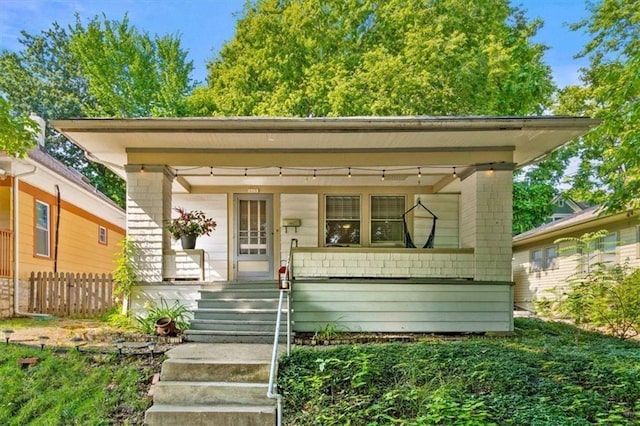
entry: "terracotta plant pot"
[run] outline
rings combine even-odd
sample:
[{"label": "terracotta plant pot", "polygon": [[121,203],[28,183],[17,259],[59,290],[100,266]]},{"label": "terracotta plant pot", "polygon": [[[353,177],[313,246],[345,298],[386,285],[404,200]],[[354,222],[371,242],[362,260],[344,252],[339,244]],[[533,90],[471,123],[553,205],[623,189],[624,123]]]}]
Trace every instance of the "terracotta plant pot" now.
[{"label": "terracotta plant pot", "polygon": [[162,336],[176,336],[178,331],[172,318],[168,317],[161,317],[156,320],[155,325],[155,330],[157,335]]}]

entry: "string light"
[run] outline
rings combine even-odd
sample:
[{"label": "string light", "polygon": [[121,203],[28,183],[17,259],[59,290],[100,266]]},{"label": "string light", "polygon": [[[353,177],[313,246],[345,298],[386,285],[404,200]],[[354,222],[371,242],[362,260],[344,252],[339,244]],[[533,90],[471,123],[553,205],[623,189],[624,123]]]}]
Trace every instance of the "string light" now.
[{"label": "string light", "polygon": [[210,176],[213,176],[213,167],[210,167]]},{"label": "string light", "polygon": [[315,168],[313,171],[313,179],[315,180],[317,176],[317,172]]},{"label": "string light", "polygon": [[247,177],[247,168],[245,168],[244,171],[244,177]]},{"label": "string light", "polygon": [[457,177],[456,168],[454,165],[453,170],[453,178],[456,179]]},{"label": "string light", "polygon": [[282,171],[282,167],[279,167],[279,177],[282,177],[283,175]]},{"label": "string light", "polygon": [[141,173],[144,173],[145,171],[144,164],[142,164],[140,170]]},{"label": "string light", "polygon": [[385,169],[382,170],[381,181],[383,181],[385,180]]},{"label": "string light", "polygon": [[176,169],[174,173],[174,178],[177,178],[178,176],[178,170]]},{"label": "string light", "polygon": [[422,168],[418,167],[418,179],[421,179],[422,176],[421,169]]},{"label": "string light", "polygon": [[348,178],[351,178],[352,177],[351,168],[350,166],[348,169]]}]

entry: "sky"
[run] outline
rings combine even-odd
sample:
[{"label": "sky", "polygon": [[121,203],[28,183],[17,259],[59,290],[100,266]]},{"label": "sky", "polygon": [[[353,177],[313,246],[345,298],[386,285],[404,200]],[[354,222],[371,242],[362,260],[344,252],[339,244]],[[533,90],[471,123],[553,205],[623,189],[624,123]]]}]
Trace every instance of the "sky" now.
[{"label": "sky", "polygon": [[[0,50],[18,51],[22,47],[18,41],[22,30],[35,34],[48,29],[54,21],[64,26],[75,22],[74,14],[78,13],[83,23],[98,15],[105,14],[110,20],[121,20],[127,11],[131,23],[139,29],[154,35],[178,34],[181,38],[183,48],[187,49],[195,67],[193,77],[197,82],[206,82],[206,63],[212,58],[225,42],[233,37],[237,17],[242,10],[244,0],[0,0]],[[585,0],[512,0],[512,5],[525,9],[528,19],[540,18],[546,23],[533,40],[550,46],[545,55],[545,62],[552,67],[555,83],[560,87],[572,84],[579,84],[579,68],[588,65],[584,59],[573,58],[582,48],[588,39],[584,34],[570,31],[567,24],[576,22],[588,16]]]}]

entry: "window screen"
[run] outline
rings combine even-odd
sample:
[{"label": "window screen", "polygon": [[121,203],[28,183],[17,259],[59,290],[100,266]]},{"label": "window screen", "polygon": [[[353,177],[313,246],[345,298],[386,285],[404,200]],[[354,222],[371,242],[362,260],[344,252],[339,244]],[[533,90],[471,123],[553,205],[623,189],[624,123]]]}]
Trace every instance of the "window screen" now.
[{"label": "window screen", "polygon": [[397,243],[402,244],[403,240],[403,229],[402,214],[405,209],[405,198],[402,196],[371,196],[371,240],[372,244],[389,243]]},{"label": "window screen", "polygon": [[327,196],[325,201],[326,233],[325,243],[328,245],[343,245],[360,244],[360,196]]}]

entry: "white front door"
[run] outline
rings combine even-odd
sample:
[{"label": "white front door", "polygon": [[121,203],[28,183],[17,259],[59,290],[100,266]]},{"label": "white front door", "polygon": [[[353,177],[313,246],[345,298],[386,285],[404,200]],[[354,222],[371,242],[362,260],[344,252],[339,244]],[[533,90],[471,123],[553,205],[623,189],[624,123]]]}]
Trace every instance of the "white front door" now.
[{"label": "white front door", "polygon": [[235,271],[236,280],[248,280],[273,279],[273,251],[272,194],[236,194],[234,199],[235,211]]}]

